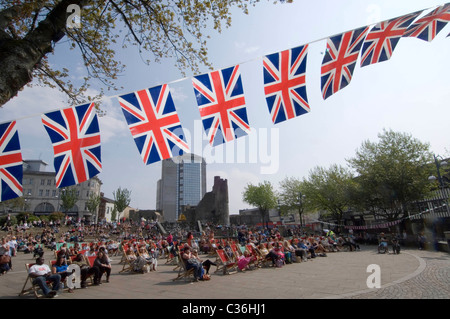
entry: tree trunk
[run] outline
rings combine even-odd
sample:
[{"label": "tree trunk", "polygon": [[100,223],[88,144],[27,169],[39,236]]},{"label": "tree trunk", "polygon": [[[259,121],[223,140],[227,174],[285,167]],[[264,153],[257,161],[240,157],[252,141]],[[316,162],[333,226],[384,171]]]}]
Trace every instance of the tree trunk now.
[{"label": "tree trunk", "polygon": [[68,4],[78,4],[81,8],[81,5],[88,1],[82,0],[62,0],[53,9],[44,20],[40,22],[37,28],[27,34],[24,38],[20,39],[13,38],[3,31],[14,14],[17,14],[17,8],[9,8],[0,13],[0,43],[0,69],[2,73],[0,77],[0,106],[2,106],[18,93],[22,88],[32,81],[32,73],[39,63],[48,53],[53,51],[52,42],[57,41],[58,37],[63,36],[63,32],[66,26],[66,20],[68,16],[67,10]]}]

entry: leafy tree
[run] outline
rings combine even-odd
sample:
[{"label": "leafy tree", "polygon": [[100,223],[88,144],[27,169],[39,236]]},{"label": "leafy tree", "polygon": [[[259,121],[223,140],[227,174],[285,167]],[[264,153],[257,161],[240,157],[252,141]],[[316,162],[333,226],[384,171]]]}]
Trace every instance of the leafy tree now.
[{"label": "leafy tree", "polygon": [[60,212],[54,212],[49,215],[49,220],[53,221],[64,220],[65,216],[64,213]]},{"label": "leafy tree", "polygon": [[101,200],[101,196],[97,194],[91,193],[88,200],[87,199],[86,205],[89,212],[93,214],[96,214],[98,206],[100,205]]},{"label": "leafy tree", "polygon": [[67,187],[62,189],[60,197],[62,204],[61,202],[61,207],[64,213],[65,213],[75,206],[76,202],[78,201],[78,197],[77,190],[75,187]]},{"label": "leafy tree", "polygon": [[117,217],[117,209],[114,207],[111,213],[111,221],[115,221]]},{"label": "leafy tree", "polygon": [[24,197],[16,197],[12,199],[11,199],[1,202],[1,210],[5,212],[6,212],[11,209],[11,210],[18,211],[16,210],[22,211],[26,210],[28,205],[27,204]]},{"label": "leafy tree", "polygon": [[260,183],[256,186],[249,183],[245,188],[243,194],[243,201],[258,208],[260,212],[261,216],[262,223],[264,224],[266,215],[268,218],[269,209],[273,208],[277,206],[277,197],[272,185],[269,181],[265,181],[262,183]]},{"label": "leafy tree", "polygon": [[123,189],[120,187],[115,191],[113,192],[114,200],[114,208],[119,214],[125,210],[129,205],[131,200],[131,193],[132,192],[127,189]]},{"label": "leafy tree", "polygon": [[407,212],[408,203],[423,198],[430,190],[428,179],[431,167],[426,164],[433,163],[433,158],[430,152],[428,143],[423,143],[409,134],[397,132],[390,130],[384,130],[378,136],[379,142],[364,141],[354,157],[348,161],[358,174],[356,181],[360,185],[357,199],[364,209],[368,210],[380,215],[390,221],[404,217]]},{"label": "leafy tree", "polygon": [[295,210],[298,212],[300,219],[300,224],[303,225],[303,220],[302,216],[305,210],[307,204],[307,200],[304,194],[303,185],[302,180],[292,177],[287,177],[280,182],[280,186],[281,190],[279,195],[282,203],[289,210]]},{"label": "leafy tree", "polygon": [[303,180],[303,190],[306,197],[311,208],[318,210],[323,210],[337,220],[337,224],[340,224],[344,213],[348,210],[352,203],[352,200],[356,187],[353,175],[349,169],[339,165],[333,164],[328,169],[321,167],[316,167],[309,172],[308,178]]},{"label": "leafy tree", "polygon": [[[248,14],[248,5],[254,5],[260,0],[225,0],[217,1],[179,0],[156,1],[146,0],[27,0],[19,1],[5,0],[0,3],[0,96],[0,106],[2,106],[35,78],[39,84],[58,88],[67,94],[73,105],[100,97],[85,96],[93,78],[98,80],[103,88],[118,90],[114,82],[126,67],[116,57],[116,51],[129,45],[137,46],[143,61],[148,64],[159,61],[164,58],[175,58],[176,65],[181,71],[190,70],[198,73],[201,66],[211,67],[207,57],[207,39],[210,37],[203,32],[212,28],[220,33],[223,27],[231,26],[231,8],[236,7]],[[48,60],[50,53],[60,52],[61,46],[76,50],[86,69],[86,74],[81,85],[70,81],[71,73],[65,66],[58,68]]]}]

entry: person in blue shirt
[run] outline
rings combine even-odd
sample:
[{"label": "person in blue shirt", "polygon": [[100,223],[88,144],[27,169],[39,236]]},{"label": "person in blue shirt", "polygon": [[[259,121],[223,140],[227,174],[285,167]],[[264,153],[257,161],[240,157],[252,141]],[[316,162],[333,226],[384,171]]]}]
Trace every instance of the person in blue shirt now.
[{"label": "person in blue shirt", "polygon": [[[56,262],[52,265],[52,274],[59,274],[61,278],[60,282],[65,282],[66,278],[73,273],[66,270],[68,269],[68,265],[67,263],[64,255],[58,255]],[[70,287],[68,291],[69,293],[73,292],[73,291]]]}]

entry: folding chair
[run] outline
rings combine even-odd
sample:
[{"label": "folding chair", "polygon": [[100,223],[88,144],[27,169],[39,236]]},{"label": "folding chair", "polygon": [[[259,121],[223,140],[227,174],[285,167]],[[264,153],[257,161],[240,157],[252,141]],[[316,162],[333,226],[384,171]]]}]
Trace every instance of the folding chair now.
[{"label": "folding chair", "polygon": [[124,250],[124,255],[125,257],[123,267],[121,271],[119,271],[119,273],[126,272],[126,271],[130,271],[130,273],[133,269],[133,263],[136,259],[131,258]]},{"label": "folding chair", "polygon": [[230,246],[233,253],[233,257],[236,262],[238,261],[239,257],[241,254],[238,249],[236,244],[234,243],[233,242]]},{"label": "folding chair", "polygon": [[186,267],[186,264],[183,258],[179,257],[178,260],[178,272],[177,277],[172,280],[175,281],[179,279],[184,278],[185,280],[190,278],[191,276],[194,277],[194,268],[189,269],[189,271]]},{"label": "folding chair", "polygon": [[252,261],[248,264],[251,266],[258,267],[262,266],[260,264],[261,260],[260,256],[257,253],[255,248],[251,244],[247,244],[246,246],[246,250],[249,252],[252,257]]},{"label": "folding chair", "polygon": [[[29,268],[35,264],[33,263],[26,263],[25,266],[27,274],[27,277],[19,296],[22,296],[31,293],[37,298],[41,298],[45,296],[44,295],[40,293],[40,288],[38,285],[34,285],[33,283],[33,279],[29,274]],[[49,285],[51,284],[49,281],[45,282]]]},{"label": "folding chair", "polygon": [[220,263],[217,268],[215,272],[216,273],[222,271],[223,274],[230,274],[237,273],[237,262],[232,261],[227,259],[227,257],[224,250],[222,249],[217,249],[216,251],[218,256],[218,260]]}]

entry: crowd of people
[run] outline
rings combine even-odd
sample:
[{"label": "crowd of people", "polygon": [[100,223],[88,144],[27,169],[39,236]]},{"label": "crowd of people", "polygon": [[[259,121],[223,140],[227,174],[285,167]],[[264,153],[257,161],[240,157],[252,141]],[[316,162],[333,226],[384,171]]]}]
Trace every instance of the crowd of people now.
[{"label": "crowd of people", "polygon": [[[86,288],[88,279],[92,278],[92,285],[100,285],[105,275],[105,282],[109,282],[111,271],[111,257],[126,255],[128,260],[132,260],[132,271],[138,272],[157,271],[158,259],[165,258],[182,258],[187,270],[193,269],[194,281],[211,280],[210,269],[213,265],[218,267],[221,262],[215,255],[216,249],[224,250],[228,261],[236,264],[238,271],[243,272],[253,268],[268,267],[280,268],[288,264],[303,262],[319,257],[327,257],[327,254],[344,250],[357,251],[367,238],[363,236],[350,233],[343,236],[328,230],[307,233],[300,227],[286,229],[238,226],[229,228],[208,224],[200,231],[181,227],[166,228],[166,232],[154,223],[125,221],[121,223],[102,223],[98,225],[87,225],[80,221],[68,223],[37,224],[33,226],[9,231],[7,236],[2,237],[0,249],[0,268],[2,275],[13,268],[12,258],[21,252],[37,257],[36,262],[29,271],[34,283],[40,287],[46,296],[53,297],[70,275],[69,264],[77,264],[81,270],[81,288]],[[44,262],[44,248],[53,252],[55,261],[49,267]],[[69,288],[68,292],[74,291]]]}]

